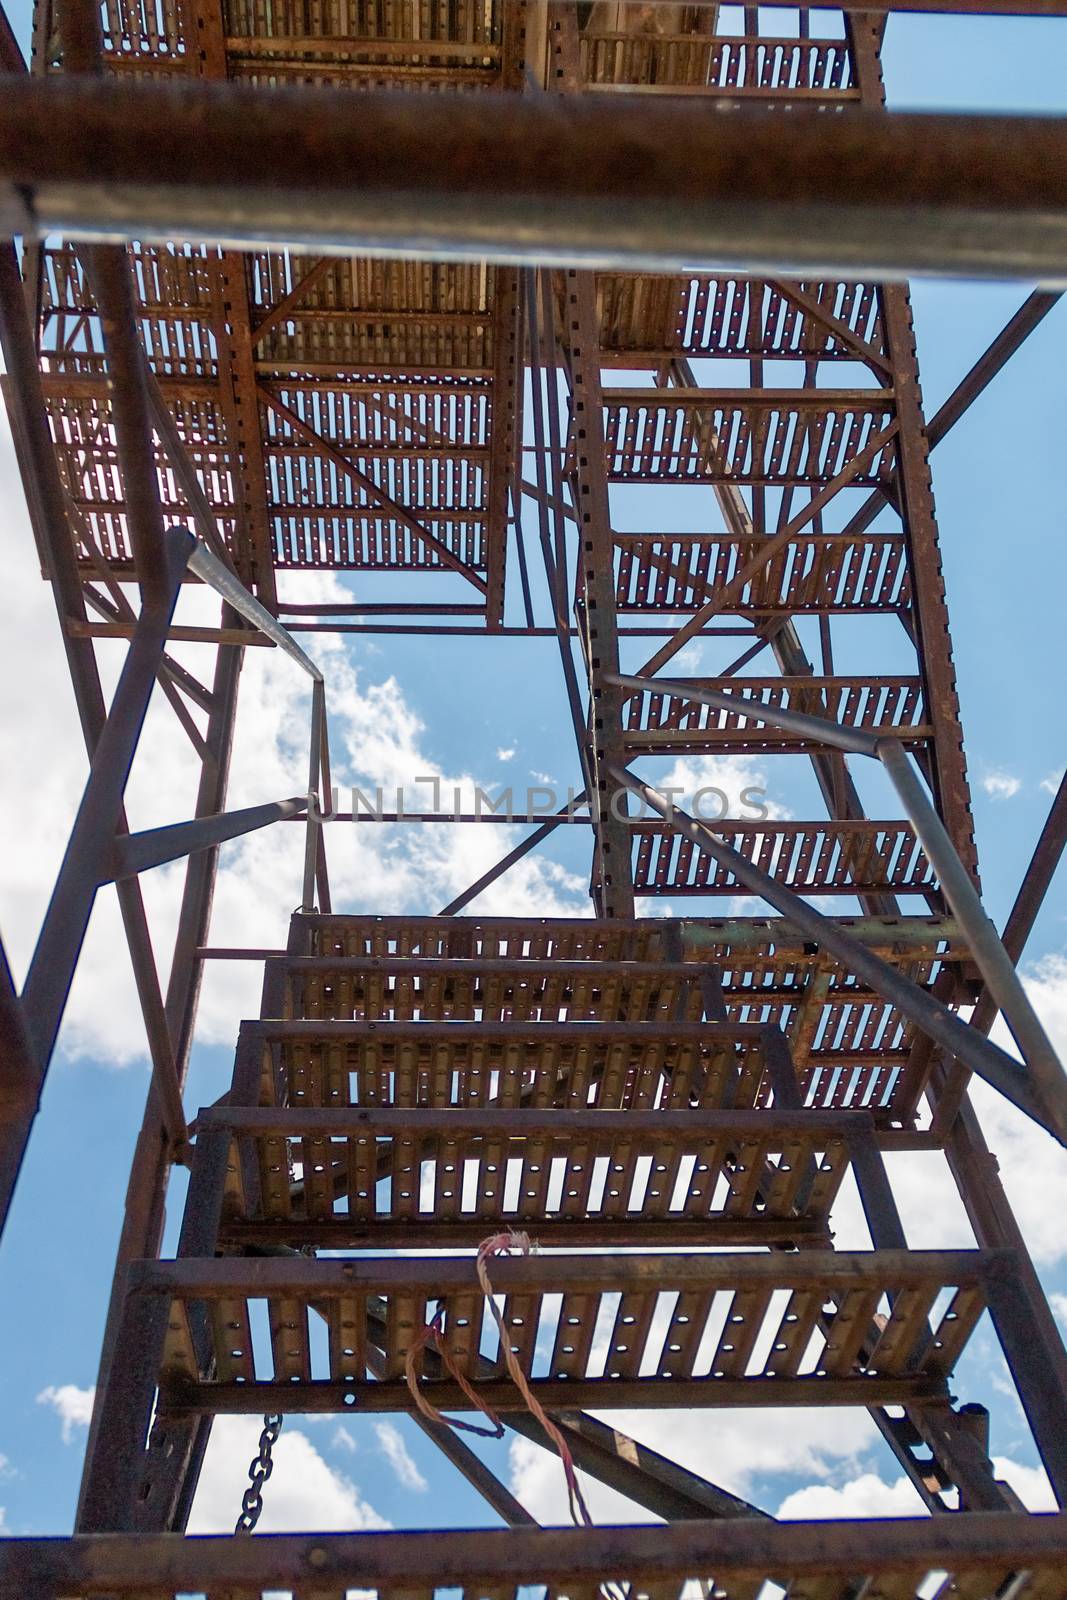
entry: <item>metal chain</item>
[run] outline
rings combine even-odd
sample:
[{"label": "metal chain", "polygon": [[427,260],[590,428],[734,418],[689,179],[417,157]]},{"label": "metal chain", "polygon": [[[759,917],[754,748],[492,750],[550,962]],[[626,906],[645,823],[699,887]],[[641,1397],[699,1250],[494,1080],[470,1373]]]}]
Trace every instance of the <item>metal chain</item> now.
[{"label": "metal chain", "polygon": [[242,1509],[234,1530],[235,1534],[250,1533],[255,1529],[262,1511],[262,1487],[270,1477],[273,1469],[272,1450],[281,1430],[284,1418],[281,1414],[266,1414],[264,1418],[264,1426],[260,1437],[258,1455],[251,1462],[248,1475],[251,1482],[243,1494]]}]

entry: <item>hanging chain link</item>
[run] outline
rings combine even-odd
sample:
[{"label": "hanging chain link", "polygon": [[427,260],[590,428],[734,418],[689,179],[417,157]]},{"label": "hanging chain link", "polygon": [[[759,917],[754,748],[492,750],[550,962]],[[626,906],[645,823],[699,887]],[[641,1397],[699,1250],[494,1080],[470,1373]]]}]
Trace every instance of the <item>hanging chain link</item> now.
[{"label": "hanging chain link", "polygon": [[271,1475],[273,1469],[272,1450],[281,1430],[284,1418],[281,1414],[266,1414],[263,1419],[264,1423],[260,1438],[258,1453],[251,1462],[248,1475],[250,1483],[243,1496],[241,1513],[235,1527],[235,1534],[250,1533],[255,1529],[262,1511],[262,1488]]}]

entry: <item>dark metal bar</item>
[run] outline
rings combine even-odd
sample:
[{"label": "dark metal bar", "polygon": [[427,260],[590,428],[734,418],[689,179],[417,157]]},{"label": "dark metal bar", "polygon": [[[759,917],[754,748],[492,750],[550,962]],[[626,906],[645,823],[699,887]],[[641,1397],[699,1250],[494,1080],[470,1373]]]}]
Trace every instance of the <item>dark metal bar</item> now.
[{"label": "dark metal bar", "polygon": [[[365,1134],[382,1137],[403,1134],[433,1135],[454,1132],[458,1138],[483,1133],[487,1138],[522,1139],[575,1133],[589,1136],[621,1133],[619,1111],[548,1108],[457,1107],[441,1109],[421,1107],[315,1107],[281,1108],[229,1104],[205,1108],[197,1119],[197,1129],[224,1128],[263,1137],[338,1137]],[[796,1105],[783,1109],[776,1096],[775,1107],[739,1110],[685,1109],[627,1110],[625,1134],[640,1137],[723,1135],[741,1139],[764,1138],[768,1148],[799,1133],[846,1140],[870,1129],[869,1113],[811,1109]]]},{"label": "dark metal bar", "polygon": [[[935,271],[1059,282],[1067,275],[1067,121],[1045,117],[931,116],[846,109],[832,117],[795,108],[786,142],[775,119],[745,108],[708,118],[704,106],[643,100],[623,110],[594,96],[526,96],[486,93],[455,100],[366,91],[356,104],[342,89],[271,89],[234,83],[43,80],[10,80],[0,101],[0,226],[35,237],[54,231],[81,238],[206,239],[248,244],[283,240],[334,250],[673,270],[759,264],[798,278],[892,276]],[[194,174],[187,161],[191,139],[199,152]]]},{"label": "dark metal bar", "polygon": [[[170,529],[164,541],[166,590],[157,598],[147,601],[126,659],[111,708],[97,744],[88,781],[24,986],[23,999],[27,1024],[42,1067],[50,1060],[98,885],[107,880],[110,854],[122,807],[122,797],[162,655],[167,630],[193,541],[185,530]],[[169,1134],[178,1143],[184,1138],[184,1121],[176,1078],[156,1075],[167,1116]]]},{"label": "dark metal bar", "polygon": [[[91,641],[73,631],[78,621],[85,624],[85,609],[62,485],[50,435],[36,352],[14,248],[6,243],[0,247],[0,331],[6,368],[12,380],[5,388],[21,462],[31,519],[53,592],[84,741],[90,758],[96,749],[107,714]],[[162,1221],[163,1200],[170,1163],[179,1153],[167,1132],[176,1120],[167,1109],[165,1085],[179,1074],[160,990],[139,883],[134,879],[117,884],[116,888],[153,1067],[143,1128],[138,1139],[127,1194],[120,1262],[157,1250]],[[195,1010],[195,985],[186,984],[175,955],[170,987],[184,1009]],[[108,1322],[111,1346],[117,1338],[117,1323]],[[125,815],[120,810],[119,826],[125,828]],[[222,652],[236,662],[236,652]]]},{"label": "dark metal bar", "polygon": [[1006,1053],[975,1032],[926,991],[851,938],[834,919],[827,918],[716,837],[711,829],[679,810],[625,768],[613,768],[614,780],[638,795],[684,837],[728,867],[739,882],[768,903],[820,945],[834,952],[847,966],[945,1048],[963,1060],[1020,1108],[1065,1143],[1067,1134],[1061,1135],[1055,1106],[1048,1111],[1036,1101],[1025,1076],[1025,1070]]},{"label": "dark metal bar", "polygon": [[[472,884],[443,908],[439,915],[448,916],[456,914],[490,886],[512,866],[553,832],[559,821],[558,816],[542,824],[484,873]],[[562,810],[562,814],[568,812],[572,804],[577,805],[587,799],[584,792]]]},{"label": "dark metal bar", "polygon": [[416,1413],[413,1420],[449,1461],[509,1526],[537,1528],[536,1520],[506,1486],[456,1433],[450,1426]]},{"label": "dark metal bar", "polygon": [[189,569],[218,593],[226,603],[252,623],[261,632],[288,655],[316,682],[322,682],[322,675],[319,669],[296,643],[287,629],[258,601],[248,591],[235,574],[202,544],[196,544],[189,559]]},{"label": "dark metal bar", "polygon": [[[587,792],[591,782],[588,767],[588,728],[580,697],[572,650],[566,600],[566,572],[559,559],[562,520],[557,510],[554,542],[550,526],[546,475],[545,408],[542,387],[544,379],[551,386],[557,382],[557,364],[543,360],[545,345],[555,350],[552,323],[546,322],[543,332],[538,311],[538,276],[532,268],[523,271],[528,339],[532,425],[538,452],[535,463],[539,539],[557,638],[567,700],[579,758]],[[553,439],[552,460],[557,500],[560,495],[559,477],[563,469],[561,441]]]},{"label": "dark metal bar", "polygon": [[[727,692],[708,689],[697,683],[688,683],[641,676],[606,674],[610,681],[635,692],[673,695],[742,716],[751,721],[770,724],[850,753],[877,756],[877,737],[859,728],[847,728],[828,718],[797,712],[776,706],[761,706],[758,701],[746,700],[741,691]],[[905,738],[908,730],[902,730]]]},{"label": "dark metal bar", "polygon": [[955,916],[965,932],[971,951],[1016,1039],[1050,1122],[1058,1129],[1057,1136],[1067,1143],[1067,1081],[1062,1067],[989,917],[944,825],[925,792],[905,751],[896,740],[844,727],[831,720],[747,701],[741,695],[661,680],[610,674],[611,681],[636,691],[673,693],[813,738],[846,751],[874,757],[882,763],[928,856]]},{"label": "dark metal bar", "polygon": [[1041,1332],[1022,1270],[1009,1254],[998,1254],[986,1271],[986,1289],[990,1315],[1059,1505],[1067,1504],[1067,1392],[1054,1382],[1043,1354]]},{"label": "dark metal bar", "polygon": [[172,413],[142,351],[142,364],[145,388],[153,426],[162,443],[176,480],[189,506],[192,518],[200,538],[219,561],[229,569],[232,564],[214,514],[194,466],[186,450]]},{"label": "dark metal bar", "polygon": [[174,860],[217,846],[227,840],[239,837],[278,821],[298,817],[306,811],[307,801],[301,796],[286,800],[214,815],[121,837],[115,841],[113,863],[104,881],[111,881],[135,875]]},{"label": "dark metal bar", "polygon": [[995,1583],[1014,1568],[1056,1581],[1067,1544],[1067,1514],[1023,1518],[1005,1513],[977,1513],[960,1517],[779,1523],[769,1518],[680,1522],[666,1536],[661,1526],[433,1531],[416,1533],[295,1534],[241,1539],[219,1535],[179,1541],[166,1536],[8,1539],[0,1549],[0,1591],[6,1600],[74,1593],[143,1592],[146,1572],[157,1576],[159,1592],[179,1594],[236,1588],[267,1590],[281,1585],[333,1593],[347,1589],[477,1588],[483,1584],[600,1583],[606,1571],[627,1578],[684,1582],[695,1571],[713,1571],[723,1587],[785,1573],[794,1583],[837,1577],[842,1584],[865,1573],[899,1574],[901,1580],[930,1571],[988,1572]]},{"label": "dark metal bar", "polygon": [[0,942],[0,1238],[3,1233],[27,1142],[26,1130],[36,1115],[44,1076],[26,1021],[23,1007],[14,985],[4,948]]},{"label": "dark metal bar", "polygon": [[[309,912],[314,908],[316,873],[321,832],[322,798],[320,793],[323,763],[323,728],[325,712],[324,684],[320,674],[313,683],[310,725],[308,790],[303,808],[306,813],[305,848],[301,908]],[[327,807],[330,799],[328,789],[326,795]]]},{"label": "dark metal bar", "polygon": [[894,740],[877,739],[877,755],[899,794],[927,855],[936,870],[943,893],[963,930],[976,962],[1017,1043],[1047,1115],[1044,1121],[1062,1142],[1067,1142],[1067,1081],[1057,1055],[1019,979],[1012,960],[985,911],[972,880],[906,754]]},{"label": "dark metal bar", "polygon": [[928,448],[933,449],[962,416],[1062,297],[1062,293],[1037,290],[1031,293],[926,425]]}]

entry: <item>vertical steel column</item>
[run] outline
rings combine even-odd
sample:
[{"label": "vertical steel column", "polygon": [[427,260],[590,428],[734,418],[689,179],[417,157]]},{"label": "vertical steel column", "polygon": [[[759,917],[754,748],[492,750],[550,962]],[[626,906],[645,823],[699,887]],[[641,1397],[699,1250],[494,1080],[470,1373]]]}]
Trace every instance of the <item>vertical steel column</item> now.
[{"label": "vertical steel column", "polygon": [[[600,344],[594,273],[569,270],[563,274],[563,333],[571,387],[570,445],[574,453],[575,507],[578,525],[578,603],[582,608],[579,618],[590,685],[590,770],[595,787],[590,793],[599,869],[594,871],[594,893],[599,913],[609,917],[633,918],[634,910],[631,836],[628,821],[616,814],[616,801],[627,803],[609,780],[606,763],[622,760],[622,691],[602,680],[602,674],[619,672],[614,550],[611,531],[599,355]],[[579,86],[577,18],[573,3],[551,4],[548,11],[554,85],[557,92],[575,92]]]},{"label": "vertical steel column", "polygon": [[25,1149],[26,1133],[36,1114],[44,1078],[26,1023],[24,1012],[13,982],[5,951],[0,942],[0,1238],[3,1231]]},{"label": "vertical steel column", "polygon": [[[887,344],[896,374],[900,460],[899,485],[915,579],[915,602],[929,710],[936,734],[935,782],[941,813],[962,861],[978,878],[964,756],[959,731],[959,712],[927,456],[909,299],[901,285],[883,289],[883,311]],[[1067,1395],[1067,1352],[1000,1179],[997,1159],[990,1153],[974,1108],[965,1094],[946,1140],[945,1154],[979,1246],[986,1249],[1009,1248],[1017,1264],[1009,1292],[1014,1305],[1026,1298],[1026,1343],[1040,1368],[1042,1386],[1051,1396]],[[884,105],[884,91],[879,54],[880,24],[868,14],[846,19],[864,104]],[[1045,1464],[1061,1461],[1062,1439],[1058,1438],[1056,1413],[1028,1405],[1028,1420]],[[942,1061],[935,1064],[928,1093],[936,1124],[940,1099],[953,1085],[952,1070]],[[1009,1290],[1003,1290],[1000,1326],[1007,1331],[1005,1354],[1013,1370],[1020,1346],[1004,1306]],[[1055,1486],[1060,1504],[1065,1503],[1063,1481]]]},{"label": "vertical steel column", "polygon": [[[978,866],[949,623],[929,462],[929,444],[924,420],[909,293],[903,284],[885,284],[880,289],[885,344],[893,370],[896,413],[899,424],[897,439],[899,507],[913,575],[913,605],[918,626],[916,632],[928,714],[934,729],[934,752],[931,779],[941,813],[960,858],[978,886]],[[848,17],[848,30],[862,104],[868,108],[884,107],[885,98],[879,51],[881,24],[868,13]]]}]

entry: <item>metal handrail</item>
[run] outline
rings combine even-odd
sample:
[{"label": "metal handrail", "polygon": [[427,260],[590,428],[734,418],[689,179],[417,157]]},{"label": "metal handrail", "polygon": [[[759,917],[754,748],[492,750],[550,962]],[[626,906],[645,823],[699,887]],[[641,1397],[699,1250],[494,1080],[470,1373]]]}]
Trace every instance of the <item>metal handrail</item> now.
[{"label": "metal handrail", "polygon": [[[1067,1076],[944,824],[927,795],[898,736],[848,728],[829,718],[767,705],[697,683],[605,673],[605,681],[634,692],[672,695],[818,740],[832,747],[877,760],[888,776],[938,877],[941,889],[962,930],[990,994],[998,1006],[1021,1053],[1034,1090],[1048,1115],[1040,1119],[1062,1142],[1067,1143]],[[955,1054],[989,1078],[989,1050],[980,1051],[981,1063],[972,1050],[956,1048]],[[1013,1098],[1011,1077],[1002,1072],[996,1086]],[[641,789],[632,774],[615,774],[627,787]],[[714,826],[699,824],[707,832],[715,832]],[[1033,1116],[1034,1108],[1022,1106]]]},{"label": "metal handrail", "polygon": [[289,656],[311,677],[313,684],[310,733],[304,868],[302,887],[301,911],[314,910],[316,879],[323,899],[329,899],[324,857],[320,860],[323,816],[330,813],[330,770],[324,676],[321,670],[307,655],[280,621],[248,591],[237,577],[202,541],[198,541],[189,558],[188,568],[227,603]]}]

